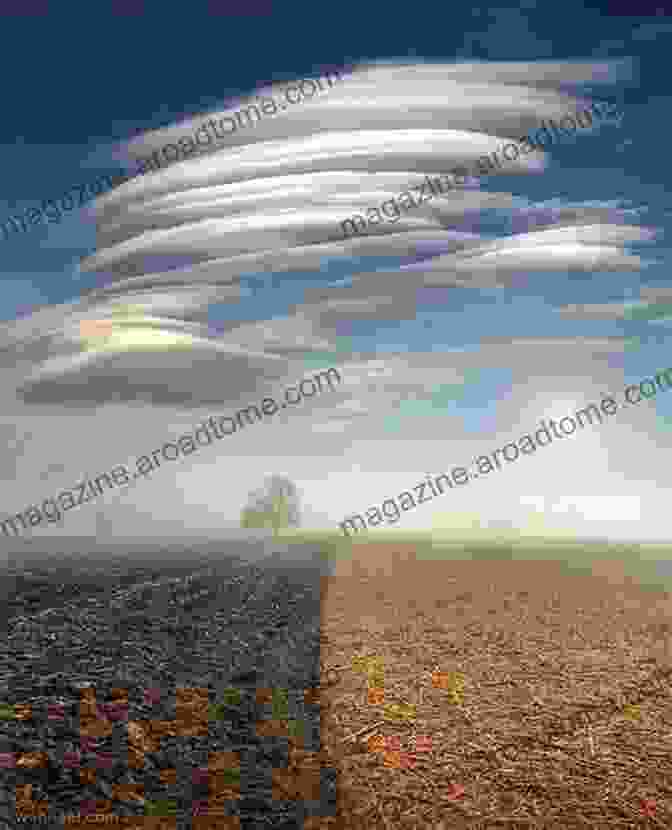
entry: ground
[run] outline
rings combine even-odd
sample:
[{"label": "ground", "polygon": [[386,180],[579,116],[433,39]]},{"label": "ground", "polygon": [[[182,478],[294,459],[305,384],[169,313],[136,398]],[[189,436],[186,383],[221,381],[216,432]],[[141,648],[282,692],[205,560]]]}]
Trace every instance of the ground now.
[{"label": "ground", "polygon": [[[323,768],[337,769],[337,816],[307,818],[305,830],[324,828],[507,828],[625,828],[672,827],[672,600],[660,585],[655,591],[628,577],[616,554],[596,559],[578,544],[572,551],[539,546],[478,552],[462,543],[429,559],[420,542],[398,541],[353,544],[334,554],[333,568],[315,569],[316,544],[305,544],[236,570],[219,555],[195,571],[193,557],[177,564],[183,573],[136,573],[118,596],[109,573],[75,575],[72,614],[52,607],[54,582],[27,576],[8,593],[26,616],[8,627],[0,662],[11,679],[0,707],[1,763],[21,770],[14,807],[0,786],[0,826],[15,826],[18,811],[26,817],[49,802],[54,812],[96,799],[96,820],[111,819],[125,827],[178,827],[176,819],[146,811],[156,798],[176,799],[192,775],[206,766],[207,814],[194,815],[191,789],[184,796],[194,827],[242,827],[239,818],[227,814],[232,804],[248,816],[261,812],[287,818],[298,801],[324,804]],[[129,743],[123,781],[102,761],[114,749],[114,729]],[[241,692],[241,703],[228,700],[223,719],[211,720],[210,705],[223,700],[219,677]],[[254,747],[255,763],[236,784],[234,748]],[[69,741],[83,750],[82,767],[66,770],[57,748]],[[287,711],[273,698],[279,689],[290,689]],[[637,551],[621,549],[630,573]],[[128,712],[112,714],[120,695],[127,701]],[[97,709],[79,677],[94,685]],[[147,686],[160,693],[158,703],[146,700]],[[560,562],[571,559],[585,570],[570,570]],[[62,693],[62,713],[48,711]],[[124,668],[125,690],[113,669]],[[272,790],[260,797],[267,773]],[[256,806],[240,796],[253,792]],[[87,743],[97,735],[95,751]]]},{"label": "ground", "polygon": [[[321,690],[322,736],[325,754],[339,772],[339,815],[322,826],[381,828],[579,828],[672,827],[672,600],[663,590],[646,590],[614,563],[603,563],[587,573],[571,572],[555,561],[418,560],[413,546],[386,544],[354,545],[352,557],[338,559],[333,576],[325,578],[322,606]],[[384,700],[368,702],[366,664],[356,657],[378,656],[385,674],[370,682],[384,689]],[[390,704],[415,705],[415,719],[394,719]]]}]

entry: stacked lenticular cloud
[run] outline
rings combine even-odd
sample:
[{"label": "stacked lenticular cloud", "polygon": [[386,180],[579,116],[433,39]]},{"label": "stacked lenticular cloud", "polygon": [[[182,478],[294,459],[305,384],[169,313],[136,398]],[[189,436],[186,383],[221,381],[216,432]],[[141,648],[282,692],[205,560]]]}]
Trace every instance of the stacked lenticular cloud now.
[{"label": "stacked lenticular cloud", "polygon": [[[362,282],[367,285],[366,258],[388,254],[412,257],[433,245],[437,255],[431,264],[431,282],[450,284],[467,272],[477,277],[510,268],[637,268],[638,258],[626,255],[622,244],[647,236],[642,229],[623,226],[621,216],[608,217],[604,209],[586,210],[555,222],[556,227],[481,246],[478,235],[455,232],[463,211],[486,207],[514,208],[512,194],[474,191],[473,182],[406,212],[397,222],[368,225],[366,237],[344,240],[341,222],[354,212],[363,212],[421,182],[426,176],[477,163],[482,158],[538,128],[545,121],[589,109],[590,102],[558,91],[569,83],[614,79],[622,65],[555,64],[458,64],[376,65],[357,68],[326,93],[202,148],[198,155],[136,178],[98,199],[95,206],[99,251],[83,263],[83,270],[103,270],[123,276],[98,296],[118,296],[136,289],[173,295],[178,287],[192,290],[192,302],[212,300],[207,287],[235,286],[242,273],[317,269],[324,257],[362,256]],[[205,115],[180,125],[151,133],[131,141],[126,151],[131,159],[145,158],[181,134],[190,134]],[[532,149],[487,178],[490,192],[497,172],[522,174],[544,170],[546,153]],[[389,273],[371,282],[393,291],[397,283],[408,284],[410,275]],[[427,264],[414,270],[421,283]],[[264,93],[277,96],[278,85]],[[211,114],[216,121],[227,113]]]},{"label": "stacked lenticular cloud", "polygon": [[[22,389],[28,401],[94,395],[90,372],[95,368],[97,381],[110,371],[117,397],[161,403],[160,380],[147,384],[147,370],[170,369],[173,390],[183,383],[186,405],[210,403],[221,366],[252,368],[263,379],[296,378],[303,370],[298,358],[308,352],[333,348],[338,326],[373,315],[373,319],[410,319],[419,289],[425,286],[493,286],[522,270],[636,270],[642,263],[625,245],[651,237],[647,229],[625,224],[625,212],[603,207],[568,207],[552,212],[525,208],[511,193],[497,191],[498,175],[543,173],[548,153],[532,147],[480,178],[471,176],[451,190],[403,212],[397,221],[370,222],[363,233],[344,239],[343,221],[392,199],[430,177],[461,167],[473,170],[480,159],[538,129],[544,121],[588,110],[592,101],[562,91],[572,84],[612,82],[624,67],[619,64],[538,63],[487,64],[379,64],[358,66],[323,93],[194,150],[194,155],[137,176],[97,199],[91,209],[97,232],[97,251],[81,263],[81,270],[97,274],[100,284],[65,312],[69,322],[50,343],[50,356],[36,366]],[[264,326],[235,315],[214,333],[208,310],[223,303],[235,309],[246,274],[291,281],[300,272],[313,272],[317,281],[325,261],[348,261],[355,278],[350,283],[310,286],[292,316],[268,320]],[[233,107],[136,137],[122,150],[131,165],[195,131],[205,120],[231,117]],[[508,212],[521,232],[505,238],[485,239],[475,218],[486,207]],[[227,397],[232,403],[254,392],[227,372]],[[236,102],[236,112],[263,94],[281,100],[281,83]],[[183,365],[203,370],[186,380],[176,379],[180,351],[189,353]],[[398,257],[398,266],[379,271],[379,257]],[[106,400],[106,384],[96,384],[96,401]],[[56,389],[71,376],[82,377],[82,383]],[[575,141],[583,141],[588,129],[580,130]]]}]

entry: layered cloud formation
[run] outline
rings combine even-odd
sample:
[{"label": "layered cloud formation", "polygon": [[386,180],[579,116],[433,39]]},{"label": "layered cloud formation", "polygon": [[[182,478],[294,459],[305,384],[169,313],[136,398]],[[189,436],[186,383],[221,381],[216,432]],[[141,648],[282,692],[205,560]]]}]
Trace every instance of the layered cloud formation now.
[{"label": "layered cloud formation", "polygon": [[[474,178],[391,222],[368,226],[366,234],[344,240],[342,221],[417,185],[427,177],[467,164],[551,120],[588,108],[589,99],[566,91],[571,85],[611,83],[624,72],[624,63],[608,64],[547,63],[377,64],[354,67],[329,91],[200,149],[198,154],[135,177],[96,200],[88,214],[96,229],[97,249],[79,267],[99,281],[76,302],[47,307],[2,327],[0,360],[16,394],[8,419],[20,411],[29,419],[44,416],[75,434],[77,419],[95,417],[106,424],[104,446],[93,440],[98,455],[115,452],[114,462],[123,463],[131,453],[127,438],[114,431],[133,424],[134,452],[141,453],[140,438],[190,421],[259,397],[263,386],[292,383],[315,366],[338,366],[344,379],[338,390],[267,428],[291,455],[308,453],[298,436],[320,436],[326,457],[349,445],[371,439],[373,426],[413,401],[428,401],[413,425],[445,412],[445,402],[432,404],[433,387],[450,387],[449,399],[458,400],[474,387],[474,375],[508,347],[515,363],[516,340],[476,331],[463,347],[480,346],[477,355],[457,354],[440,343],[410,342],[406,350],[387,342],[395,324],[416,319],[421,306],[453,313],[464,289],[484,292],[510,289],[521,274],[633,272],[647,264],[630,245],[654,239],[653,230],[629,223],[627,210],[601,203],[540,205],[497,187],[498,177],[544,176],[549,154],[535,149],[482,179]],[[206,117],[222,118],[255,100],[252,95],[225,109],[137,137],[120,150],[130,166],[183,135],[190,135]],[[582,341],[569,335],[519,339],[520,347],[571,351]],[[588,351],[622,351],[622,344],[598,335]],[[352,348],[352,333],[368,325],[372,348]],[[508,230],[492,234],[483,219],[487,212],[503,221]],[[587,316],[591,308],[575,307],[561,313]],[[254,93],[279,96],[281,84]],[[333,506],[334,524],[345,509]],[[24,465],[36,472],[42,461]],[[102,456],[91,467],[105,468]]]}]

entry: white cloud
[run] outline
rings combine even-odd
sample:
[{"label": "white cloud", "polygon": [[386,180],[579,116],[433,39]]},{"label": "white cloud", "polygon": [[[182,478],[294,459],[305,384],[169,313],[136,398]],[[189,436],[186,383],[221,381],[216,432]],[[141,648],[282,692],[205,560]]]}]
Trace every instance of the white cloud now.
[{"label": "white cloud", "polygon": [[[626,246],[650,239],[650,231],[616,219],[623,204],[604,200],[536,202],[497,191],[496,175],[409,210],[396,222],[373,223],[362,236],[344,239],[341,222],[460,164],[471,164],[549,118],[576,111],[588,103],[559,89],[568,80],[613,80],[625,66],[530,62],[512,64],[364,65],[325,94],[236,133],[201,155],[138,177],[96,200],[90,212],[97,229],[97,251],[80,265],[102,280],[79,301],[41,308],[32,316],[0,326],[0,368],[4,372],[2,425],[17,447],[0,494],[7,515],[74,485],[80,475],[93,476],[154,449],[208,417],[255,403],[312,373],[303,358],[328,353],[344,379],[339,386],[185,459],[166,463],[150,477],[69,514],[63,525],[50,525],[44,533],[124,532],[151,535],[157,527],[216,534],[223,525],[235,522],[246,495],[273,466],[310,487],[311,510],[337,523],[344,514],[381,502],[425,474],[463,464],[536,424],[543,413],[579,406],[621,383],[623,374],[604,366],[609,355],[624,352],[621,338],[563,336],[505,338],[474,330],[478,349],[432,352],[411,343],[406,354],[357,353],[342,346],[352,322],[404,321],[415,317],[418,291],[429,286],[497,287],[516,272],[611,271],[636,270],[647,265]],[[519,493],[530,492],[530,478],[544,481],[544,499],[571,491],[578,476],[606,498],[626,497],[605,471],[621,469],[620,482],[656,466],[649,438],[655,413],[643,407],[613,426],[574,438],[442,499],[435,509],[470,508],[496,519],[506,510],[520,511]],[[476,440],[453,411],[442,417],[400,416],[398,434],[383,431],[382,423],[403,402],[428,400],[437,384],[464,385],[475,367],[510,368],[513,381],[509,394],[491,400],[489,432]],[[509,214],[554,203],[559,210],[540,228],[495,241],[461,225],[476,208],[488,206]],[[283,314],[256,303],[257,320],[242,305],[242,278],[250,273],[278,277],[278,293],[297,280],[297,272],[318,272],[299,303]],[[134,138],[125,149],[131,158],[145,157],[215,114]],[[507,174],[542,173],[547,155],[537,150],[506,164]],[[350,286],[320,271],[325,263],[359,257]],[[376,257],[426,258],[414,265],[379,268]],[[216,335],[211,324],[210,309],[225,303],[229,314]],[[403,526],[428,526],[433,508],[406,516]],[[585,500],[595,516],[602,522],[608,508]],[[132,314],[119,315],[119,304],[135,306]],[[90,333],[96,319],[110,332]]]}]

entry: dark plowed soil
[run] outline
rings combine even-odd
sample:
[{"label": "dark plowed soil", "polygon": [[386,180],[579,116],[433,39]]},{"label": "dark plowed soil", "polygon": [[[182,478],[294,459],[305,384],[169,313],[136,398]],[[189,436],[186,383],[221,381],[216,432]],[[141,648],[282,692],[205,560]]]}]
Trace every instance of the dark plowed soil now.
[{"label": "dark plowed soil", "polygon": [[[96,821],[142,827],[163,825],[174,827],[302,827],[306,816],[329,814],[329,776],[319,764],[319,712],[313,691],[319,681],[320,592],[324,563],[308,559],[304,565],[285,569],[280,562],[212,562],[186,574],[140,573],[115,582],[101,570],[100,578],[70,579],[59,604],[47,604],[58,576],[39,574],[23,577],[25,592],[40,593],[32,611],[7,619],[0,647],[1,703],[15,705],[14,716],[0,718],[0,827],[17,827],[19,818],[49,816],[55,827],[63,816],[98,814]],[[174,816],[153,817],[147,812],[161,802],[170,803]],[[68,766],[66,753],[80,751],[77,766]],[[227,699],[226,689],[235,689],[239,697]],[[146,697],[148,690],[156,691],[156,702]],[[81,592],[71,587],[79,583],[86,587]],[[285,708],[278,710],[278,692]]]}]

